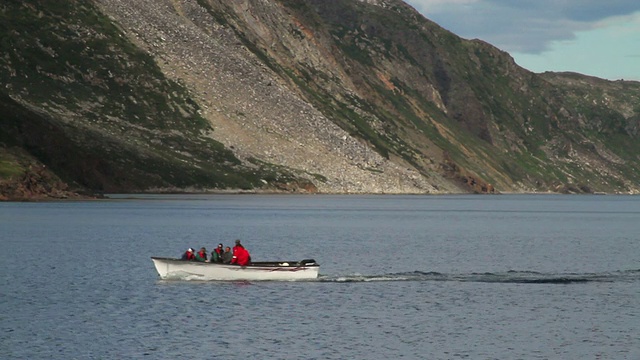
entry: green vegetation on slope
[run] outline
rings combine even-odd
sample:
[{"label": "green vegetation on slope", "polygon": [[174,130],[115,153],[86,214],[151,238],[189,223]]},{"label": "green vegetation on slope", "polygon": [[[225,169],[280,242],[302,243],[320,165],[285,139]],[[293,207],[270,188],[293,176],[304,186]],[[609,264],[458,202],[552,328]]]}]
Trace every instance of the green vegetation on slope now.
[{"label": "green vegetation on slope", "polygon": [[[297,19],[306,20],[305,26],[319,33],[326,30],[340,52],[335,55],[358,88],[353,90],[360,95],[349,106],[375,116],[384,126],[375,130],[362,121],[363,115],[333,114],[325,104],[335,104],[336,96],[307,81],[301,89],[315,93],[309,98],[337,123],[373,144],[382,154],[396,154],[417,168],[421,168],[416,160],[433,153],[426,150],[423,144],[434,143],[457,165],[503,188],[522,187],[544,191],[575,182],[597,191],[625,191],[629,183],[638,182],[639,159],[636,155],[640,149],[633,133],[638,133],[638,110],[631,116],[622,114],[632,104],[637,104],[640,89],[631,83],[602,81],[594,83],[583,76],[567,76],[550,84],[548,79],[519,68],[507,54],[481,41],[466,41],[430,22],[399,2],[392,1],[384,6],[354,1],[336,0],[308,0],[305,7],[295,6],[288,1],[281,1],[295,11]],[[386,75],[396,88],[391,90],[376,75]],[[445,137],[433,126],[435,122],[449,134]],[[434,103],[433,88],[437,91],[441,104]],[[573,149],[563,157],[557,152],[566,148]],[[319,17],[322,28],[313,28]],[[350,98],[342,93],[340,98]]]},{"label": "green vegetation on slope", "polygon": [[294,177],[285,171],[276,172],[265,167],[245,168],[228,148],[206,136],[212,130],[209,123],[200,116],[198,106],[184,87],[165,78],[152,58],[129,42],[124,34],[89,1],[81,0],[59,2],[33,1],[11,1],[0,8],[0,76],[7,95],[0,100],[4,115],[0,123],[4,133],[4,142],[27,148],[36,158],[53,168],[67,181],[100,191],[140,191],[151,188],[233,188],[248,189],[264,186],[262,181]]},{"label": "green vegetation on slope", "polygon": [[[312,105],[347,132],[363,140],[384,157],[418,169],[427,177],[435,170],[452,177],[473,176],[504,190],[576,188],[582,191],[624,191],[640,184],[640,114],[640,83],[610,82],[574,74],[533,74],[517,66],[507,54],[483,42],[464,40],[428,21],[400,0],[390,0],[380,4],[349,0],[280,0],[272,7],[250,1],[245,4],[259,10],[281,7],[277,17],[254,10],[249,21],[236,4],[217,0],[197,0],[215,23],[232,28],[241,43]],[[5,148],[23,148],[32,156],[54,169],[64,180],[103,191],[128,191],[155,188],[252,188],[263,186],[263,180],[281,187],[300,181],[287,168],[253,159],[244,165],[225,147],[207,136],[213,130],[201,115],[197,103],[183,86],[165,78],[153,59],[128,41],[126,36],[87,0],[58,1],[6,1],[0,9],[0,81],[4,85],[0,99],[0,143]],[[13,177],[25,166],[6,152],[0,152],[0,178]],[[278,19],[289,16],[287,24],[274,24]],[[305,174],[326,181],[320,174]]]}]

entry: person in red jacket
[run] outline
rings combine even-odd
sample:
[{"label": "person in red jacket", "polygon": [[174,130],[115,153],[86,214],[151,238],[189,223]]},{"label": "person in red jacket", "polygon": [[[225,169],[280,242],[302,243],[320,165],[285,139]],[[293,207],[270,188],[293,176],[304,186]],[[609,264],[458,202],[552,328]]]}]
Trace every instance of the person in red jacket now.
[{"label": "person in red jacket", "polygon": [[241,266],[245,266],[249,264],[251,260],[251,258],[249,252],[241,245],[240,240],[236,240],[236,244],[233,249],[233,256],[231,262],[231,264],[236,264]]},{"label": "person in red jacket", "polygon": [[195,260],[194,250],[191,248],[190,248],[183,254],[182,259],[183,260],[191,261]]}]

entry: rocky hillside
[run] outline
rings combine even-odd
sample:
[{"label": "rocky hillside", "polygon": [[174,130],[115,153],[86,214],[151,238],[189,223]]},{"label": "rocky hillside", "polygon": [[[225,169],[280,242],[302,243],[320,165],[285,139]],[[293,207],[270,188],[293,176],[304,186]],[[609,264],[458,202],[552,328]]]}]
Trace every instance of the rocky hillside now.
[{"label": "rocky hillside", "polygon": [[[77,0],[58,3],[43,1],[11,1],[0,7],[0,79],[3,85],[0,91],[0,176],[6,184],[14,182],[30,167],[43,165],[71,188],[107,192],[236,190],[340,193],[571,192],[637,193],[640,189],[640,144],[637,140],[640,117],[640,83],[596,79],[576,74],[533,74],[517,66],[509,55],[484,42],[464,40],[436,25],[399,0],[94,0]],[[28,156],[8,156],[21,151]]]}]

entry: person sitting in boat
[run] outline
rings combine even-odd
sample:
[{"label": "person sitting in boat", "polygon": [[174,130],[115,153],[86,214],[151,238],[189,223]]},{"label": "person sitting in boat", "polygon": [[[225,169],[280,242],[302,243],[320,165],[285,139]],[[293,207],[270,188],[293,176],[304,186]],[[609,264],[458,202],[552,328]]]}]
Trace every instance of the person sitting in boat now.
[{"label": "person sitting in boat", "polygon": [[211,262],[222,263],[223,261],[223,256],[224,252],[223,245],[224,244],[220,243],[217,248],[212,251],[211,256]]},{"label": "person sitting in boat", "polygon": [[207,262],[207,255],[206,248],[204,247],[202,247],[199,252],[195,254],[195,260],[201,262]]},{"label": "person sitting in boat", "polygon": [[182,256],[181,260],[191,261],[195,260],[194,250],[192,248],[188,248]]},{"label": "person sitting in boat", "polygon": [[230,264],[232,260],[233,256],[233,254],[230,247],[228,246],[227,246],[224,251],[223,255],[222,256],[222,262],[225,264]]},{"label": "person sitting in boat", "polygon": [[233,249],[233,254],[231,262],[231,264],[236,264],[241,266],[245,266],[249,264],[250,260],[250,255],[249,253],[243,246],[240,242],[240,240],[236,240],[236,244]]}]

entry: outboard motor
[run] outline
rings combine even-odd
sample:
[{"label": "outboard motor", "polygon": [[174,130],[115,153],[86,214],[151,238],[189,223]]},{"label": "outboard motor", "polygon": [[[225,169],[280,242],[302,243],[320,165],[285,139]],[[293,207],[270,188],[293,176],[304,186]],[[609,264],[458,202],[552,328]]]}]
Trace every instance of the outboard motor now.
[{"label": "outboard motor", "polygon": [[304,259],[299,262],[299,266],[312,266],[317,265],[316,261],[313,259]]}]

